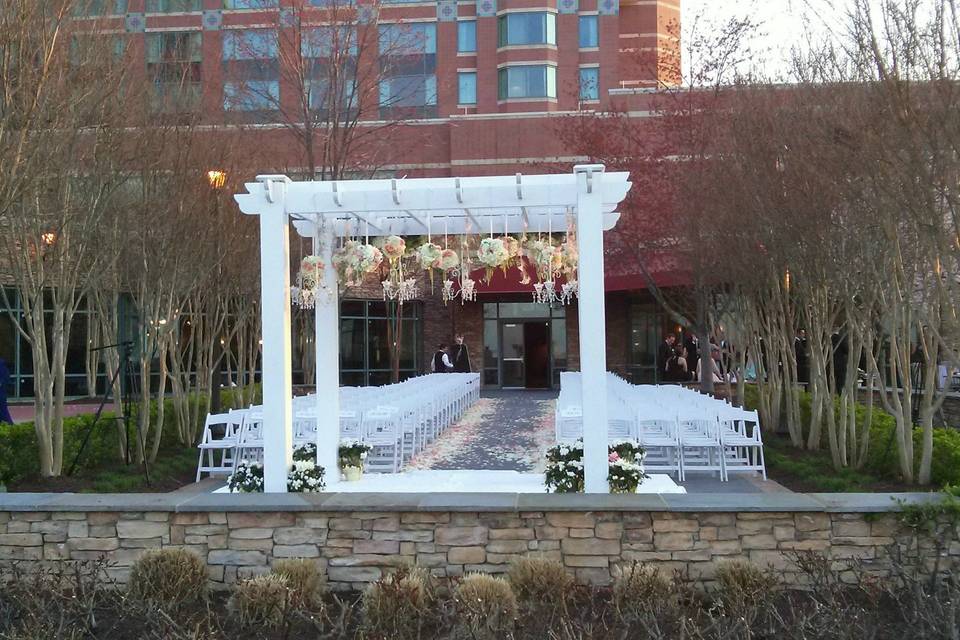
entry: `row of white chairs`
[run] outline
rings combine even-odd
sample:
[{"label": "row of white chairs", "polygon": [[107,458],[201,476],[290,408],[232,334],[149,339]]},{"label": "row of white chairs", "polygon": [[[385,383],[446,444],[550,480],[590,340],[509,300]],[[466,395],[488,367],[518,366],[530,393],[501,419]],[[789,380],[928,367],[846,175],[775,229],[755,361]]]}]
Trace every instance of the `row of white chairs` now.
[{"label": "row of white chairs", "polygon": [[[677,385],[633,385],[613,374],[607,374],[608,438],[612,441],[627,439],[637,441],[647,451],[646,470],[673,473],[682,481],[690,471],[707,471],[718,475],[722,481],[728,480],[730,473],[743,472],[760,473],[765,480],[766,473],[760,424],[757,412],[735,407],[726,402]],[[557,404],[555,425],[557,442],[569,442],[583,437],[583,417],[580,374],[575,372],[561,373],[561,389]]]},{"label": "row of white chairs", "polygon": [[[480,395],[480,374],[462,373],[445,373],[420,376],[395,384],[376,387],[341,387],[340,392],[340,440],[345,441],[359,440],[373,447],[366,460],[366,468],[370,471],[398,472],[405,462],[439,436],[442,431],[456,420]],[[264,423],[262,406],[251,406],[245,409],[207,416],[199,449],[197,482],[203,474],[230,474],[238,460],[262,461]],[[293,398],[293,441],[295,447],[316,442],[319,405],[316,394]]]}]

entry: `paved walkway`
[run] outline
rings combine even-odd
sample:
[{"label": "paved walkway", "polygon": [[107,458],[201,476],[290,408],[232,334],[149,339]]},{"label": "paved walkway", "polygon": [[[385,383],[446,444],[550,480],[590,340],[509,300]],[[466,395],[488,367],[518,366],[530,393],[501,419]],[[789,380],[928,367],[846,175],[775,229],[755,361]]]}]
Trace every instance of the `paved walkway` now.
[{"label": "paved walkway", "polygon": [[[554,443],[553,415],[556,392],[544,391],[492,391],[485,391],[480,400],[467,410],[460,420],[445,431],[442,435],[409,463],[406,468],[421,469],[437,469],[543,471],[543,452]],[[691,475],[682,485],[690,493],[761,493],[789,491],[771,479],[765,482],[757,476],[734,473],[725,484],[710,474],[700,473]]]}]

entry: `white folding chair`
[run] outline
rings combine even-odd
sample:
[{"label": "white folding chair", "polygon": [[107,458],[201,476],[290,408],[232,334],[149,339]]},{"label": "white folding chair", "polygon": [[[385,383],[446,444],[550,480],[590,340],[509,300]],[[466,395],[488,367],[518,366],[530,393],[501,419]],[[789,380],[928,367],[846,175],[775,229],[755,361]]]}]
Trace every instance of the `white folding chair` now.
[{"label": "white folding chair", "polygon": [[[198,445],[199,455],[196,477],[196,482],[200,481],[202,473],[215,474],[231,473],[233,468],[233,452],[237,444],[237,438],[232,428],[232,414],[208,414],[206,417],[201,441]],[[219,453],[219,463],[216,461]],[[206,465],[204,459],[206,453]]]}]

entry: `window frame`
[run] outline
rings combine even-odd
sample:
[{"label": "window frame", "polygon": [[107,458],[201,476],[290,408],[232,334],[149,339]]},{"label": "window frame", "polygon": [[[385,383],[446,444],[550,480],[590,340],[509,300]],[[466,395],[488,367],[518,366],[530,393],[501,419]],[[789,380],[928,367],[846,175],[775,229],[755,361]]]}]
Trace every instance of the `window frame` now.
[{"label": "window frame", "polygon": [[[599,16],[596,14],[582,14],[578,16],[578,45],[579,49],[594,49],[599,48]],[[584,42],[584,38],[585,32],[584,27],[585,21],[594,23],[592,29],[588,30],[588,35],[592,35],[592,41]]]},{"label": "window frame", "polygon": [[[457,20],[457,53],[477,53],[477,23],[475,19],[473,20]],[[473,33],[468,37],[472,39],[472,48],[463,48],[463,28],[467,28]]]},{"label": "window frame", "polygon": [[[458,81],[458,105],[471,106],[475,106],[477,103],[477,72],[475,71],[457,71]],[[463,89],[464,87],[463,80],[468,77],[472,77],[472,85],[473,101],[465,101],[463,98]]]},{"label": "window frame", "polygon": [[[551,11],[544,10],[540,11],[514,11],[498,16],[498,48],[515,47],[551,46],[557,46],[556,27],[556,13]],[[531,40],[514,41],[511,34],[510,21],[522,17],[528,18],[532,16],[539,16],[543,19],[542,27],[543,41]]]},{"label": "window frame", "polygon": [[[539,63],[537,64],[518,64],[505,66],[498,68],[498,100],[502,102],[512,100],[557,100],[557,85],[556,81],[557,69],[556,65],[548,63]],[[528,73],[533,69],[543,69],[544,95],[534,94],[510,95],[510,72],[522,72]],[[525,83],[529,83],[528,79]]]},{"label": "window frame", "polygon": [[[598,66],[584,66],[578,68],[578,99],[582,102],[595,102],[600,100],[600,79]],[[593,81],[593,90],[592,97],[584,95],[585,82],[584,73],[586,72],[594,76]]]}]

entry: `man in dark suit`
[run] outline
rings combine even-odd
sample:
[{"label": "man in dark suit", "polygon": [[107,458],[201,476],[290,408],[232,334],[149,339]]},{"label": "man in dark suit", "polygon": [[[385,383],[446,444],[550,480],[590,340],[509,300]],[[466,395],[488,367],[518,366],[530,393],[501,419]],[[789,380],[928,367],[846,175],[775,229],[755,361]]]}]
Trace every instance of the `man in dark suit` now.
[{"label": "man in dark suit", "polygon": [[657,355],[657,379],[661,381],[670,381],[671,379],[668,373],[668,361],[673,356],[674,346],[676,342],[676,335],[670,332],[661,343],[658,348]]}]

